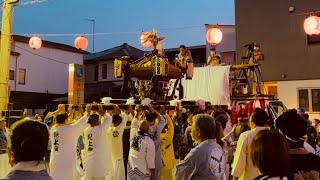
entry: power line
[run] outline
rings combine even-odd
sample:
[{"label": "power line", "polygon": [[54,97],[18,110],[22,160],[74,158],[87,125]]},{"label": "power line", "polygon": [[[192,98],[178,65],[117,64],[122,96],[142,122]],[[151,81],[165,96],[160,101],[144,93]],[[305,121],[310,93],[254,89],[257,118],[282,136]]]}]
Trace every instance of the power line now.
[{"label": "power line", "polygon": [[13,44],[11,44],[17,48],[32,54],[43,58],[48,60],[64,64],[68,65],[70,63],[67,63],[57,60],[43,56],[28,50]]},{"label": "power line", "polygon": [[[110,32],[94,33],[78,33],[72,34],[74,33],[64,34],[36,34],[38,33],[32,34],[18,34],[16,35],[27,36],[31,36],[35,35],[45,37],[45,36],[50,37],[67,36],[81,36],[79,35],[91,36],[95,35],[96,36],[113,35],[126,34],[139,34],[145,31],[141,30],[135,30],[137,31],[132,31],[114,32]],[[188,26],[187,27],[183,27],[167,28],[163,28],[157,30],[159,31],[168,31],[175,30],[192,29],[201,28],[204,26]]]},{"label": "power line", "polygon": [[320,13],[320,9],[319,11],[314,11],[308,12],[298,13],[292,14],[289,16],[295,16],[308,15],[316,14]]},{"label": "power line", "polygon": [[189,26],[185,27],[181,27],[173,28],[168,28],[158,29],[164,31],[176,30],[189,29],[194,29],[201,28],[204,26]]},{"label": "power line", "polygon": [[21,2],[15,5],[16,6],[24,6],[38,3],[46,2],[48,0],[30,0],[32,1],[22,2]]}]

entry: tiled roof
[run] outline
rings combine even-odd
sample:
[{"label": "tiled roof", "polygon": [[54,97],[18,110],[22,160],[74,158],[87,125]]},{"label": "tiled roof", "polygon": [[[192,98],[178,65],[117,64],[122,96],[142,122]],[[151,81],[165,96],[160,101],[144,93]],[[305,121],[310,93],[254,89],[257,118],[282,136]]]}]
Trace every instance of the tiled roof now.
[{"label": "tiled roof", "polygon": [[86,61],[87,60],[93,61],[94,60],[113,60],[119,57],[124,56],[129,56],[136,59],[142,57],[144,53],[145,52],[141,50],[129,45],[126,43],[122,44],[124,45],[117,46],[100,52],[89,54],[84,56],[84,60]]},{"label": "tiled roof", "polygon": [[[196,46],[187,46],[185,47],[189,50],[198,49],[205,49],[206,47],[206,45],[200,45]],[[177,48],[173,48],[165,49],[165,52],[172,52],[179,51],[179,47]]]}]

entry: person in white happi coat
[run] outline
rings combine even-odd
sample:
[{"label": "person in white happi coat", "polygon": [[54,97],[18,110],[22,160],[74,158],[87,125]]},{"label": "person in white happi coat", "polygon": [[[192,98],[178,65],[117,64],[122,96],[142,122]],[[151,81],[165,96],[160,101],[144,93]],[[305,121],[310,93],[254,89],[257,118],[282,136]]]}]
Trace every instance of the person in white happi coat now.
[{"label": "person in white happi coat", "polygon": [[[111,156],[114,169],[113,178],[115,180],[125,180],[125,172],[124,163],[123,158],[124,160],[123,149],[123,142],[122,140],[124,129],[126,125],[128,119],[128,115],[124,112],[117,106],[115,106],[115,110],[113,115],[112,118],[112,123],[107,132],[108,136],[108,140],[110,143]],[[129,105],[129,112],[133,113],[131,105]]]},{"label": "person in white happi coat", "polygon": [[9,129],[6,126],[6,122],[5,118],[1,118],[0,121],[0,178],[4,178],[9,172],[11,168],[9,162],[9,160],[7,150],[7,146],[9,133]]},{"label": "person in white happi coat", "polygon": [[155,171],[155,146],[153,140],[149,136],[148,131],[149,133],[149,123],[145,120],[141,121],[140,112],[142,111],[137,111],[131,125],[130,136],[130,148],[127,169],[128,167],[127,178],[129,180],[139,180],[137,179],[149,180],[154,179]]},{"label": "person in white happi coat", "polygon": [[88,123],[89,121],[90,126],[85,129],[83,134],[84,140],[85,149],[84,158],[85,180],[101,180],[112,179],[113,175],[113,165],[111,161],[111,156],[110,149],[106,134],[107,130],[110,126],[112,121],[112,116],[108,113],[103,111],[102,106],[98,105],[99,108],[98,113],[105,118],[101,124],[100,120],[100,116],[97,114],[92,114],[89,118]]},{"label": "person in white happi coat", "polygon": [[87,124],[89,115],[90,105],[87,105],[85,115],[78,120],[78,121],[73,124],[67,125],[68,114],[64,112],[64,105],[59,105],[60,113],[56,117],[56,122],[57,124],[52,127],[50,131],[50,136],[52,148],[51,149],[51,153],[49,165],[50,169],[50,175],[53,179],[62,180],[77,180],[78,174],[76,168],[76,150],[78,139],[80,135],[85,128]]}]

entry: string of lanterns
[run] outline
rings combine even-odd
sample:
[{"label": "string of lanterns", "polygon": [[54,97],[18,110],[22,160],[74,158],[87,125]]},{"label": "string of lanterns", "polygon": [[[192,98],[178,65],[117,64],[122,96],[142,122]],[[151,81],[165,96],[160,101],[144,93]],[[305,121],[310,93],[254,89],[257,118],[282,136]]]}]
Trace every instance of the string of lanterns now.
[{"label": "string of lanterns", "polygon": [[[208,30],[206,36],[207,40],[211,45],[215,45],[221,42],[222,38],[222,32],[218,27],[217,25],[212,28]],[[75,39],[74,44],[74,45],[77,49],[84,50],[88,47],[88,41],[85,35],[80,35]],[[33,49],[35,50],[40,49],[42,45],[42,41],[40,37],[37,35],[32,36],[29,41],[29,46]],[[141,34],[140,38],[140,42],[143,47],[150,48],[154,46],[150,40],[145,41],[149,36],[151,32],[145,31]]]},{"label": "string of lanterns", "polygon": [[[83,35],[81,35],[77,37],[74,42],[74,45],[77,49],[84,50],[86,49],[88,45],[88,41],[86,37]],[[29,41],[29,45],[32,49],[36,50],[40,48],[41,48],[42,42],[42,40],[36,35],[32,37],[31,37]]]},{"label": "string of lanterns", "polygon": [[[29,45],[32,49],[36,50],[40,48],[41,48],[42,42],[41,38],[38,36],[79,36],[75,39],[74,44],[74,45],[77,49],[84,50],[86,49],[88,45],[88,41],[85,35],[75,34],[43,34],[39,35],[33,35],[33,37],[31,37],[29,41]],[[137,34],[142,32],[140,31],[131,31],[127,32],[111,32],[103,33],[85,34],[89,36],[94,35],[104,35],[123,34]],[[198,28],[203,26],[190,26],[188,27],[170,28],[162,29],[158,29],[164,31],[181,29]],[[143,43],[144,44],[143,46],[148,48],[153,46],[151,41],[148,41]],[[143,38],[147,37],[150,33],[151,32],[143,32],[143,33],[145,36]],[[25,36],[29,36],[32,34],[21,34],[19,35]],[[144,40],[140,39],[141,45]]]},{"label": "string of lanterns", "polygon": [[[312,14],[307,18],[305,20],[303,25],[305,33],[311,36],[318,35],[320,34],[320,17],[319,17],[314,14]],[[218,25],[216,25],[206,31],[206,39],[208,43],[212,45],[216,45],[220,43],[223,37],[223,34]],[[83,35],[79,35],[76,39],[75,38],[74,45],[77,49],[84,50],[88,47],[88,42],[87,38]],[[146,41],[151,32],[146,31],[141,34],[140,38],[140,42],[143,47],[149,48],[153,47],[152,41],[148,40]],[[41,38],[36,35],[32,37],[31,37],[29,41],[29,46],[33,49],[37,50],[37,49],[41,48],[42,42]]]}]

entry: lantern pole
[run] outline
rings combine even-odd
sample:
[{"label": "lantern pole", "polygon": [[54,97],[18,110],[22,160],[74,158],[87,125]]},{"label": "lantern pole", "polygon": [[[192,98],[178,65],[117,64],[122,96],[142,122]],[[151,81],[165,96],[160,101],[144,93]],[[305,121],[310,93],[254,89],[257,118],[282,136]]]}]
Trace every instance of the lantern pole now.
[{"label": "lantern pole", "polygon": [[9,101],[9,91],[10,93],[9,84],[9,66],[10,62],[11,44],[11,37],[12,23],[11,25],[12,19],[12,15],[13,5],[18,2],[20,1],[18,0],[3,0],[2,22],[1,33],[1,37],[0,62],[1,66],[0,67],[0,118],[2,115],[2,111],[7,110],[8,105]]}]

